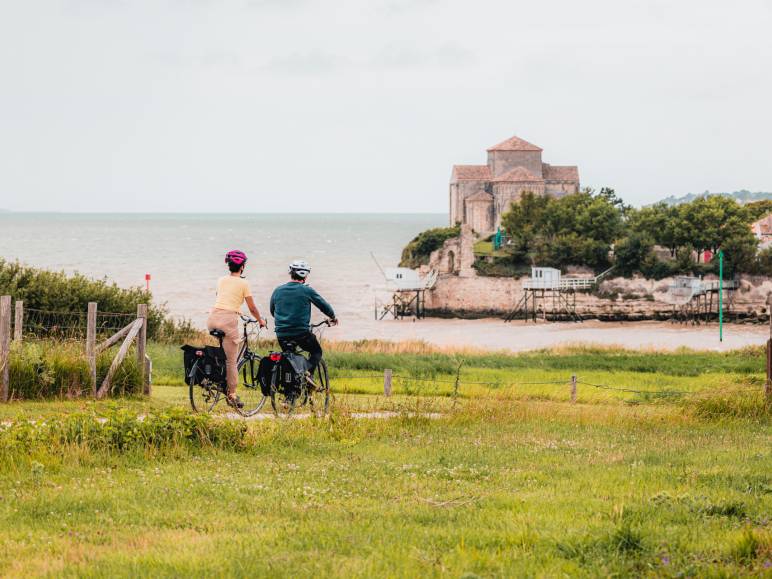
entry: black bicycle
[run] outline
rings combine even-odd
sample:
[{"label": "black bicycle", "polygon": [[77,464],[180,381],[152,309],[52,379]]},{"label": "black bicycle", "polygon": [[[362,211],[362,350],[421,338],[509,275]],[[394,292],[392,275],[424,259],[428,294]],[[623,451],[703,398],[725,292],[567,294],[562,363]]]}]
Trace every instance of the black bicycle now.
[{"label": "black bicycle", "polygon": [[[290,417],[299,408],[307,404],[312,414],[318,417],[323,417],[328,413],[331,401],[328,368],[326,362],[322,359],[312,375],[307,371],[308,359],[302,355],[299,346],[291,341],[287,341],[285,352],[271,352],[260,373],[263,383],[267,382],[268,390],[274,412],[279,417]],[[311,326],[312,331],[332,324],[329,319]]]},{"label": "black bicycle", "polygon": [[[219,340],[219,347],[206,346],[202,348],[183,346],[185,357],[186,382],[189,386],[189,397],[193,411],[207,413],[214,412],[219,403],[223,401],[227,402],[227,386],[225,366],[226,359],[223,347],[224,331],[212,330],[210,334]],[[257,414],[263,407],[267,399],[258,379],[258,370],[261,357],[250,349],[250,340],[256,329],[259,337],[259,328],[257,320],[246,316],[241,316],[243,323],[243,339],[238,356],[238,368],[240,379],[240,388],[237,393],[243,404],[240,408],[234,405],[230,405],[238,414],[247,417]]]}]

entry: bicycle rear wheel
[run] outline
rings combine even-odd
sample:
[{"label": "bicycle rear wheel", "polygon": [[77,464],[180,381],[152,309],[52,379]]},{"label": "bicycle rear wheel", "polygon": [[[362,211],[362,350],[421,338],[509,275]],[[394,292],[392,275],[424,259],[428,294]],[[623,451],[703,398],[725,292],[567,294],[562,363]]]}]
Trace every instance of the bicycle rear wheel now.
[{"label": "bicycle rear wheel", "polygon": [[239,365],[240,387],[237,393],[243,404],[243,408],[235,410],[242,416],[249,417],[258,413],[263,407],[266,401],[267,397],[263,395],[257,374],[257,369],[256,360],[249,358],[245,358],[240,361]]},{"label": "bicycle rear wheel", "polygon": [[308,384],[308,400],[311,411],[316,417],[323,417],[328,413],[330,404],[330,391],[328,369],[325,361],[321,360],[312,377],[314,384]]},{"label": "bicycle rear wheel", "polygon": [[286,392],[285,388],[281,383],[281,371],[277,366],[273,372],[272,378],[270,399],[272,408],[277,418],[288,418],[293,415],[298,407],[302,404],[304,396],[304,392],[293,392],[289,394]]},{"label": "bicycle rear wheel", "polygon": [[193,410],[198,413],[212,413],[218,404],[225,401],[225,395],[219,386],[212,383],[207,380],[200,384],[190,384],[189,389],[189,398]]}]

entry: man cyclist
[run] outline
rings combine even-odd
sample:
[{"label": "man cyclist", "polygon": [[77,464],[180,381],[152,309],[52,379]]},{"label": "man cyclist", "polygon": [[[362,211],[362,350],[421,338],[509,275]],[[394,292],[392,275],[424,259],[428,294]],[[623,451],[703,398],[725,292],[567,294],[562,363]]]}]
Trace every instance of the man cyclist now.
[{"label": "man cyclist", "polygon": [[288,350],[288,343],[293,342],[303,350],[309,353],[309,363],[308,372],[311,377],[322,358],[323,351],[315,335],[310,331],[311,305],[315,306],[330,319],[331,325],[338,325],[334,310],[328,302],[319,295],[313,288],[306,284],[307,277],[312,270],[306,261],[296,260],[290,264],[289,269],[290,281],[276,288],[271,296],[270,305],[270,311],[275,321],[275,332],[280,345],[283,350]]}]

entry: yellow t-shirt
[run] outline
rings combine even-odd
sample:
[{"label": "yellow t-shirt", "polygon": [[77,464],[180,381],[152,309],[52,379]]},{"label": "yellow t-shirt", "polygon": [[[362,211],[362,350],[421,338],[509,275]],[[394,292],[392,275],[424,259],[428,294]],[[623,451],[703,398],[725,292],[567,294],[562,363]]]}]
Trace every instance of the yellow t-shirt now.
[{"label": "yellow t-shirt", "polygon": [[217,299],[214,307],[217,309],[222,309],[230,311],[240,312],[245,299],[252,296],[248,283],[246,280],[239,277],[227,275],[218,280],[217,291]]}]

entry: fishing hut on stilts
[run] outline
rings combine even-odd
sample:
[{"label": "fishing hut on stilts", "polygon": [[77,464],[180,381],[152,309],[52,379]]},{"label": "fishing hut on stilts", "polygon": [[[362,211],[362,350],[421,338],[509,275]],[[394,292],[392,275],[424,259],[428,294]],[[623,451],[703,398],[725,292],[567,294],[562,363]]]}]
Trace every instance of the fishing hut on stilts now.
[{"label": "fishing hut on stilts", "polygon": [[[420,278],[414,270],[407,269],[416,276],[405,280],[403,285],[394,289],[392,295],[392,301],[378,306],[376,303],[376,319],[381,320],[390,315],[395,319],[401,319],[405,317],[420,319],[425,317],[426,292],[434,288],[437,280],[437,271],[432,271],[424,278]],[[401,280],[405,272],[396,272],[390,272],[397,280]],[[386,270],[388,275],[390,270]]]},{"label": "fishing hut on stilts", "polygon": [[382,268],[373,254],[373,259],[384,276],[387,284],[386,291],[390,293],[390,298],[382,302],[376,298],[374,305],[375,320],[382,320],[388,317],[395,319],[401,319],[407,317],[418,319],[424,318],[426,310],[426,293],[434,288],[439,275],[436,270],[430,271],[427,275],[422,277],[419,272],[410,268],[401,267],[393,268]]},{"label": "fishing hut on stilts", "polygon": [[518,319],[530,320],[535,321],[540,318],[545,321],[569,321],[582,322],[584,318],[577,312],[576,301],[577,292],[590,291],[610,272],[611,268],[594,277],[581,277],[575,278],[563,277],[559,269],[548,267],[532,267],[531,277],[523,282],[523,294],[518,302],[504,320],[508,322]]},{"label": "fishing hut on stilts", "polygon": [[673,306],[671,322],[684,324],[699,325],[719,318],[719,308],[722,307],[725,314],[731,315],[734,307],[734,299],[735,291],[739,286],[739,280],[704,280],[700,278],[687,276],[678,276],[669,287],[666,299]]}]

